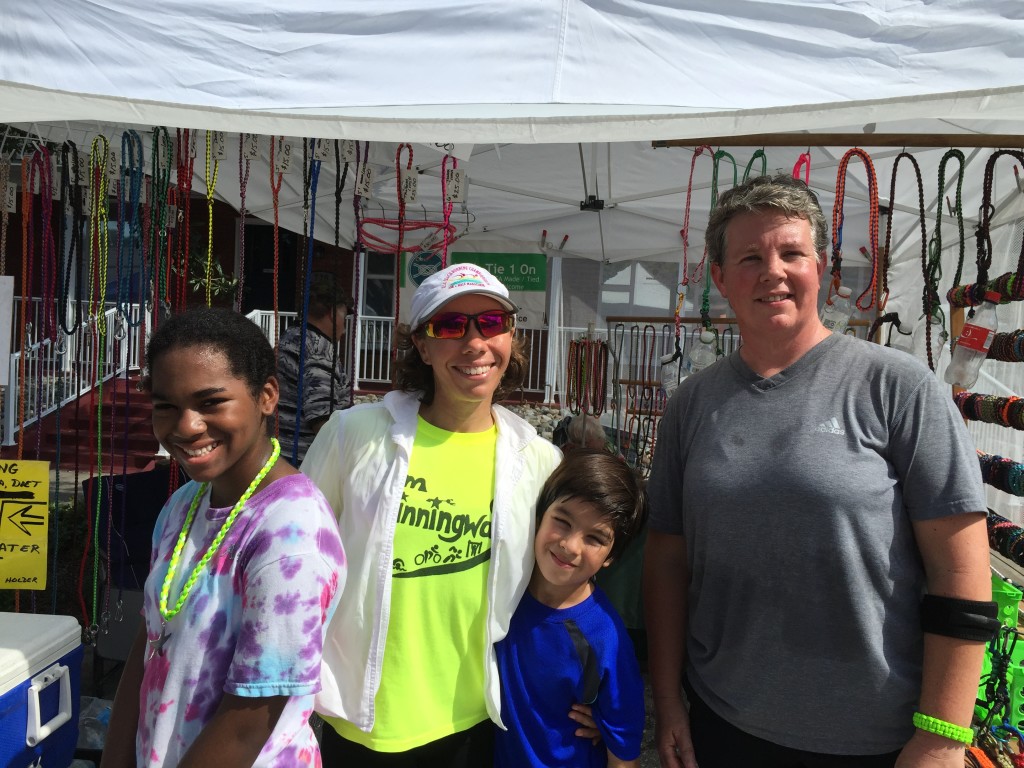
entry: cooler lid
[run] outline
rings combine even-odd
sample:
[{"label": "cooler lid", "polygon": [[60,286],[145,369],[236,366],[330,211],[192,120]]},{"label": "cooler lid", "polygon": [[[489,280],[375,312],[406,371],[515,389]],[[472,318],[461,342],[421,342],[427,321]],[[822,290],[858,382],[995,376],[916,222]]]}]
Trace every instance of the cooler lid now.
[{"label": "cooler lid", "polygon": [[81,628],[75,617],[60,615],[44,615],[0,612],[0,696],[46,668],[73,650],[81,644]]}]

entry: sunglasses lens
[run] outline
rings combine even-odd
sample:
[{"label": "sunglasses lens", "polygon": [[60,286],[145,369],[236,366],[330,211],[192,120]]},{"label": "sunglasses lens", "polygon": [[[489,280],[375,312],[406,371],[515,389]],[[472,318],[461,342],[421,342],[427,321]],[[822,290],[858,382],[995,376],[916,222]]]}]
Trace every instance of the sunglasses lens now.
[{"label": "sunglasses lens", "polygon": [[458,339],[464,336],[468,325],[469,319],[467,315],[460,313],[442,313],[431,319],[427,325],[427,332],[430,337],[442,339]]},{"label": "sunglasses lens", "polygon": [[482,336],[489,338],[497,336],[507,332],[511,329],[511,314],[508,312],[496,311],[492,312],[482,313],[477,316],[477,325]]}]

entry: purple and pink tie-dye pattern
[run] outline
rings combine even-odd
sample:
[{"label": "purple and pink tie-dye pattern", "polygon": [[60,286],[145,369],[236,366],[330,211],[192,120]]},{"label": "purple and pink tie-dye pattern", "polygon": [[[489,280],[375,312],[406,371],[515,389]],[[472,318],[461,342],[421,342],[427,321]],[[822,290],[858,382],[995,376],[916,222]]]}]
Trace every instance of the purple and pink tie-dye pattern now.
[{"label": "purple and pink tie-dye pattern", "polygon": [[[333,513],[316,487],[303,474],[281,478],[252,497],[203,575],[197,581],[183,610],[166,625],[169,638],[161,652],[148,655],[141,689],[137,755],[140,766],[175,766],[216,711],[224,692],[243,697],[287,696],[288,702],[255,767],[321,766],[319,751],[308,721],[318,687],[323,635],[344,584],[346,562]],[[169,499],[156,524],[150,577],[146,581],[144,612],[149,639],[156,640],[162,628],[157,600],[174,544],[198,485],[190,482]],[[208,498],[201,501],[171,590],[172,600],[221,525],[229,509],[208,509]]]}]

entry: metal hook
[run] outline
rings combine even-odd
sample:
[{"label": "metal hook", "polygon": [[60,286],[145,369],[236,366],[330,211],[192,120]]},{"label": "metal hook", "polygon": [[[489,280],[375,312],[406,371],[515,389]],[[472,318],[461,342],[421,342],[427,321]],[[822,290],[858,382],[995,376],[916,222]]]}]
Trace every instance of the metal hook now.
[{"label": "metal hook", "polygon": [[116,321],[114,335],[113,334],[114,339],[119,341],[124,339],[127,335],[128,326],[128,322],[124,312],[119,310],[116,314],[115,319]]}]

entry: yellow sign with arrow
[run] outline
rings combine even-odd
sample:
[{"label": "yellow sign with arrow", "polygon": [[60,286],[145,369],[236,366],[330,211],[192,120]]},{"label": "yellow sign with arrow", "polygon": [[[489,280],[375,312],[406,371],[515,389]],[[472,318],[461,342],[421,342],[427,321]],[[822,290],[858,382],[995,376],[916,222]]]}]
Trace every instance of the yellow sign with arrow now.
[{"label": "yellow sign with arrow", "polygon": [[43,590],[46,586],[48,551],[48,539],[49,463],[42,461],[0,461],[0,589]]}]

